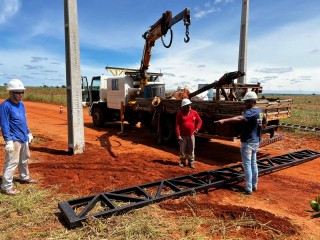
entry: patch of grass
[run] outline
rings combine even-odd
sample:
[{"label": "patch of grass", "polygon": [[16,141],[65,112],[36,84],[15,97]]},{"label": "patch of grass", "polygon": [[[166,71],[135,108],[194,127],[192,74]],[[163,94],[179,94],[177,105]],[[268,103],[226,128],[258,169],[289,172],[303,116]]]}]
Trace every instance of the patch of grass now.
[{"label": "patch of grass", "polygon": [[[20,184],[15,184],[17,188],[22,192],[19,195],[11,196],[0,194],[0,218],[3,219],[0,223],[0,230],[2,238],[0,239],[38,239],[33,236],[36,235],[40,235],[44,237],[48,235],[52,227],[53,223],[57,223],[57,218],[55,214],[57,211],[57,207],[56,202],[61,200],[55,196],[60,196],[58,195],[52,195],[49,190],[40,190],[35,186],[24,186]],[[51,189],[51,191],[55,191],[55,189]]]}]

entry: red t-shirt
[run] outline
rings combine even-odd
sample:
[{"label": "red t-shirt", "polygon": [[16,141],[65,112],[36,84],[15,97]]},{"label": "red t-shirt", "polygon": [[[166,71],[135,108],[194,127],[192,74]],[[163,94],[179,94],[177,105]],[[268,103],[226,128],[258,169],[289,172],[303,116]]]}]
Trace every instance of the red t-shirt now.
[{"label": "red t-shirt", "polygon": [[194,135],[195,128],[196,129],[200,130],[202,123],[202,121],[199,115],[196,111],[191,109],[189,113],[190,114],[185,115],[181,110],[177,113],[176,120],[176,135],[179,136],[190,136]]}]

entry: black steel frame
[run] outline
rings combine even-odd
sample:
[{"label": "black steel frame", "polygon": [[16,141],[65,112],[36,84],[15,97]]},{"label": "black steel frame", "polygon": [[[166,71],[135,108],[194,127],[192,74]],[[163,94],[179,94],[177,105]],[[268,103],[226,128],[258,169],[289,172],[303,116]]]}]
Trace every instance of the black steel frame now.
[{"label": "black steel frame", "polygon": [[[209,171],[163,180],[127,188],[71,200],[58,203],[58,206],[69,228],[81,226],[83,221],[93,217],[109,217],[116,214],[120,214],[149,205],[150,204],[159,202],[169,198],[177,198],[183,196],[192,194],[198,191],[221,187],[224,185],[238,182],[244,179],[243,169],[241,164],[234,165]],[[257,162],[260,175],[292,166],[320,157],[320,153],[310,150],[301,150],[303,151],[294,152],[270,158],[259,160]]]}]

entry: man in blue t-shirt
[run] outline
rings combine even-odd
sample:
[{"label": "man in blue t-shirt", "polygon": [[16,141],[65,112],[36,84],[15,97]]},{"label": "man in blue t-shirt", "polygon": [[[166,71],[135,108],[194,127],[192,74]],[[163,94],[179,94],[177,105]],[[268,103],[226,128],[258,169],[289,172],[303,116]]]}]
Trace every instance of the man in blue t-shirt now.
[{"label": "man in blue t-shirt", "polygon": [[244,123],[241,135],[240,134],[241,144],[241,148],[242,164],[244,171],[246,184],[244,190],[245,194],[251,195],[252,191],[257,191],[258,175],[258,171],[256,155],[259,148],[259,144],[261,136],[262,126],[267,124],[266,118],[261,110],[255,106],[258,98],[255,92],[251,92],[247,92],[243,99],[246,106],[246,110],[242,116],[238,116],[230,118],[219,120],[215,122],[221,124],[227,123],[238,122],[242,122]]},{"label": "man in blue t-shirt", "polygon": [[37,182],[29,177],[28,162],[30,156],[29,149],[29,144],[33,140],[33,136],[29,130],[27,125],[25,108],[22,100],[25,88],[22,82],[18,79],[13,79],[8,84],[7,89],[10,95],[8,99],[1,103],[0,108],[0,117],[1,129],[4,140],[6,142],[5,149],[5,160],[3,170],[1,189],[1,193],[11,195],[15,195],[19,193],[19,190],[13,188],[13,179],[15,170],[18,165],[19,177],[18,181],[21,183],[33,183]]}]

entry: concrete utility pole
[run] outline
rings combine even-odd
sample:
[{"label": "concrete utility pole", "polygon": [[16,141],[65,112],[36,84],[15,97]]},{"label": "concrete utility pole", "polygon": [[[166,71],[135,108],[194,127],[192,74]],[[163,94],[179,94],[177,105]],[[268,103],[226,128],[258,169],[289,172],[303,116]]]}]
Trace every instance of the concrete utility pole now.
[{"label": "concrete utility pole", "polygon": [[[240,35],[239,54],[238,66],[238,70],[247,73],[247,52],[248,32],[248,26],[249,6],[249,0],[243,0],[242,3],[242,13],[241,18]],[[240,77],[237,81],[237,83],[246,83],[246,75],[242,77]]]},{"label": "concrete utility pole", "polygon": [[74,154],[79,154],[83,153],[84,149],[84,125],[83,118],[82,95],[81,84],[80,61],[80,53],[79,42],[78,25],[77,0],[64,0],[65,26],[65,38],[66,60],[66,72],[67,94],[68,130],[68,150]]}]

